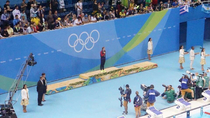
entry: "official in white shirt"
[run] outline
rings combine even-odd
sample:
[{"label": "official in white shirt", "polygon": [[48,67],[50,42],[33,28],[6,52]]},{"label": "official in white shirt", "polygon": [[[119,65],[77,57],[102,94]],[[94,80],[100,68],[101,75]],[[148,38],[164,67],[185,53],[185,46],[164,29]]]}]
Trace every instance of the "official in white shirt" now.
[{"label": "official in white shirt", "polygon": [[152,38],[149,38],[148,43],[148,50],[147,48],[148,59],[151,60],[151,54],[153,54],[153,45]]},{"label": "official in white shirt", "polygon": [[205,54],[205,48],[202,48],[201,53],[201,61],[200,62],[201,66],[201,70],[204,71],[204,66],[206,63],[205,57],[208,56],[210,56],[209,54]]},{"label": "official in white shirt", "polygon": [[192,45],[190,52],[190,62],[191,60],[190,65],[190,69],[193,70],[194,70],[193,66],[194,58],[195,60],[195,55],[199,54],[200,53],[195,53],[194,51],[194,47]]},{"label": "official in white shirt", "polygon": [[24,83],[23,88],[21,91],[21,98],[22,96],[21,104],[23,107],[23,112],[26,113],[27,112],[26,107],[29,103],[29,91],[26,84],[25,85]]},{"label": "official in white shirt", "polygon": [[180,69],[183,69],[182,63],[184,63],[185,62],[184,55],[189,53],[184,51],[184,47],[185,46],[181,45],[179,51],[180,55],[179,53],[179,57]]}]

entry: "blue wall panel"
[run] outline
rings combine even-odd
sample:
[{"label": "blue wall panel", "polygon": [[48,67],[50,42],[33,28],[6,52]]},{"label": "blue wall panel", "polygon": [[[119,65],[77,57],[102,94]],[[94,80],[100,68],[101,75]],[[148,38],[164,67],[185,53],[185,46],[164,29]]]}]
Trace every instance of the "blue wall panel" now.
[{"label": "blue wall panel", "polygon": [[189,49],[190,49],[191,46],[203,46],[204,32],[205,23],[205,19],[201,19],[197,20],[189,21],[187,23],[187,35],[186,48]]}]

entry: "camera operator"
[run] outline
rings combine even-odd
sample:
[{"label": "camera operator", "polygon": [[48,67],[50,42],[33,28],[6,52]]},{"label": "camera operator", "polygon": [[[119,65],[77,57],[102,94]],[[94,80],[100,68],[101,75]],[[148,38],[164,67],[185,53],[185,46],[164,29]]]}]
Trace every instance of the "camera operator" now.
[{"label": "camera operator", "polygon": [[210,85],[209,76],[208,78],[207,73],[204,73],[204,86],[203,91],[209,89],[210,89]]},{"label": "camera operator", "polygon": [[194,84],[196,85],[195,90],[195,95],[196,93],[195,98],[197,99],[202,97],[201,93],[202,93],[204,86],[204,80],[205,82],[203,75],[198,75],[200,74],[196,73],[194,79],[191,75],[191,80],[197,83]]},{"label": "camera operator", "polygon": [[167,99],[168,104],[169,103],[173,103],[175,99],[176,95],[176,94],[172,86],[173,85],[168,85],[170,86],[165,87],[165,90],[163,94],[161,95],[163,99]]},{"label": "camera operator", "polygon": [[155,97],[159,96],[161,94],[155,90],[154,89],[154,85],[150,85],[150,88],[147,92],[145,96],[147,99],[148,97],[147,106],[147,107],[154,106],[155,101],[156,101]]},{"label": "camera operator", "polygon": [[124,110],[123,114],[127,114],[128,112],[128,105],[127,107],[128,103],[129,101],[130,103],[131,88],[130,90],[128,83],[126,86],[125,94],[121,96],[124,97],[124,101],[123,105],[125,109],[125,112]]},{"label": "camera operator", "polygon": [[141,115],[141,111],[140,113],[142,103],[142,99],[139,95],[139,93],[140,92],[136,91],[136,95],[134,99],[134,103],[133,101],[136,115],[136,118],[139,118]]},{"label": "camera operator", "polygon": [[191,93],[192,99],[194,99],[194,91],[188,88],[192,86],[192,85],[191,81],[187,75],[185,75],[178,81],[181,82],[181,94],[184,99],[185,95],[186,92]]}]

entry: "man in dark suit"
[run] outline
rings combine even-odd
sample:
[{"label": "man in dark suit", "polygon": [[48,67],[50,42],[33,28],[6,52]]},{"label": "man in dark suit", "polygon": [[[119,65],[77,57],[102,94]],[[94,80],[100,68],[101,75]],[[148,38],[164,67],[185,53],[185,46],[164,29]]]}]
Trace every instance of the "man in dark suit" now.
[{"label": "man in dark suit", "polygon": [[44,105],[40,102],[42,102],[42,98],[44,93],[44,86],[43,77],[40,77],[40,79],[37,84],[38,100],[38,106],[42,106]]}]

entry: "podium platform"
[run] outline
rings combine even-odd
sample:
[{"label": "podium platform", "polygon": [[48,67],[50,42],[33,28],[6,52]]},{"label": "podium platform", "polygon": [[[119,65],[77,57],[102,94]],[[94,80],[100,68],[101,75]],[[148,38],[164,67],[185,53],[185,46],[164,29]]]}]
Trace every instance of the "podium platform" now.
[{"label": "podium platform", "polygon": [[121,68],[113,67],[109,67],[111,68],[107,68],[106,67],[105,72],[101,73],[101,71],[99,70],[87,73],[81,74],[79,76],[80,78],[85,80],[84,86],[85,84],[85,86],[91,84],[99,82],[104,81],[115,78],[120,76],[123,69]]},{"label": "podium platform", "polygon": [[55,84],[48,85],[47,89],[47,93],[46,94],[48,95],[64,91],[74,89],[72,88],[76,88],[89,85],[91,84],[100,82],[112,79],[119,77],[125,76],[127,75],[136,73],[151,69],[158,67],[159,66],[155,63],[149,62],[143,62],[141,63],[136,64],[128,66],[126,66],[121,68],[113,67],[107,68],[106,67],[105,72],[101,72],[101,70],[98,70],[86,73],[80,74],[78,78],[71,80],[66,81],[57,83]]},{"label": "podium platform", "polygon": [[46,96],[47,95],[52,94],[64,91],[74,89],[72,88],[77,88],[83,86],[83,85],[85,81],[83,79],[78,78],[70,80],[57,83],[48,85],[47,88]]}]

